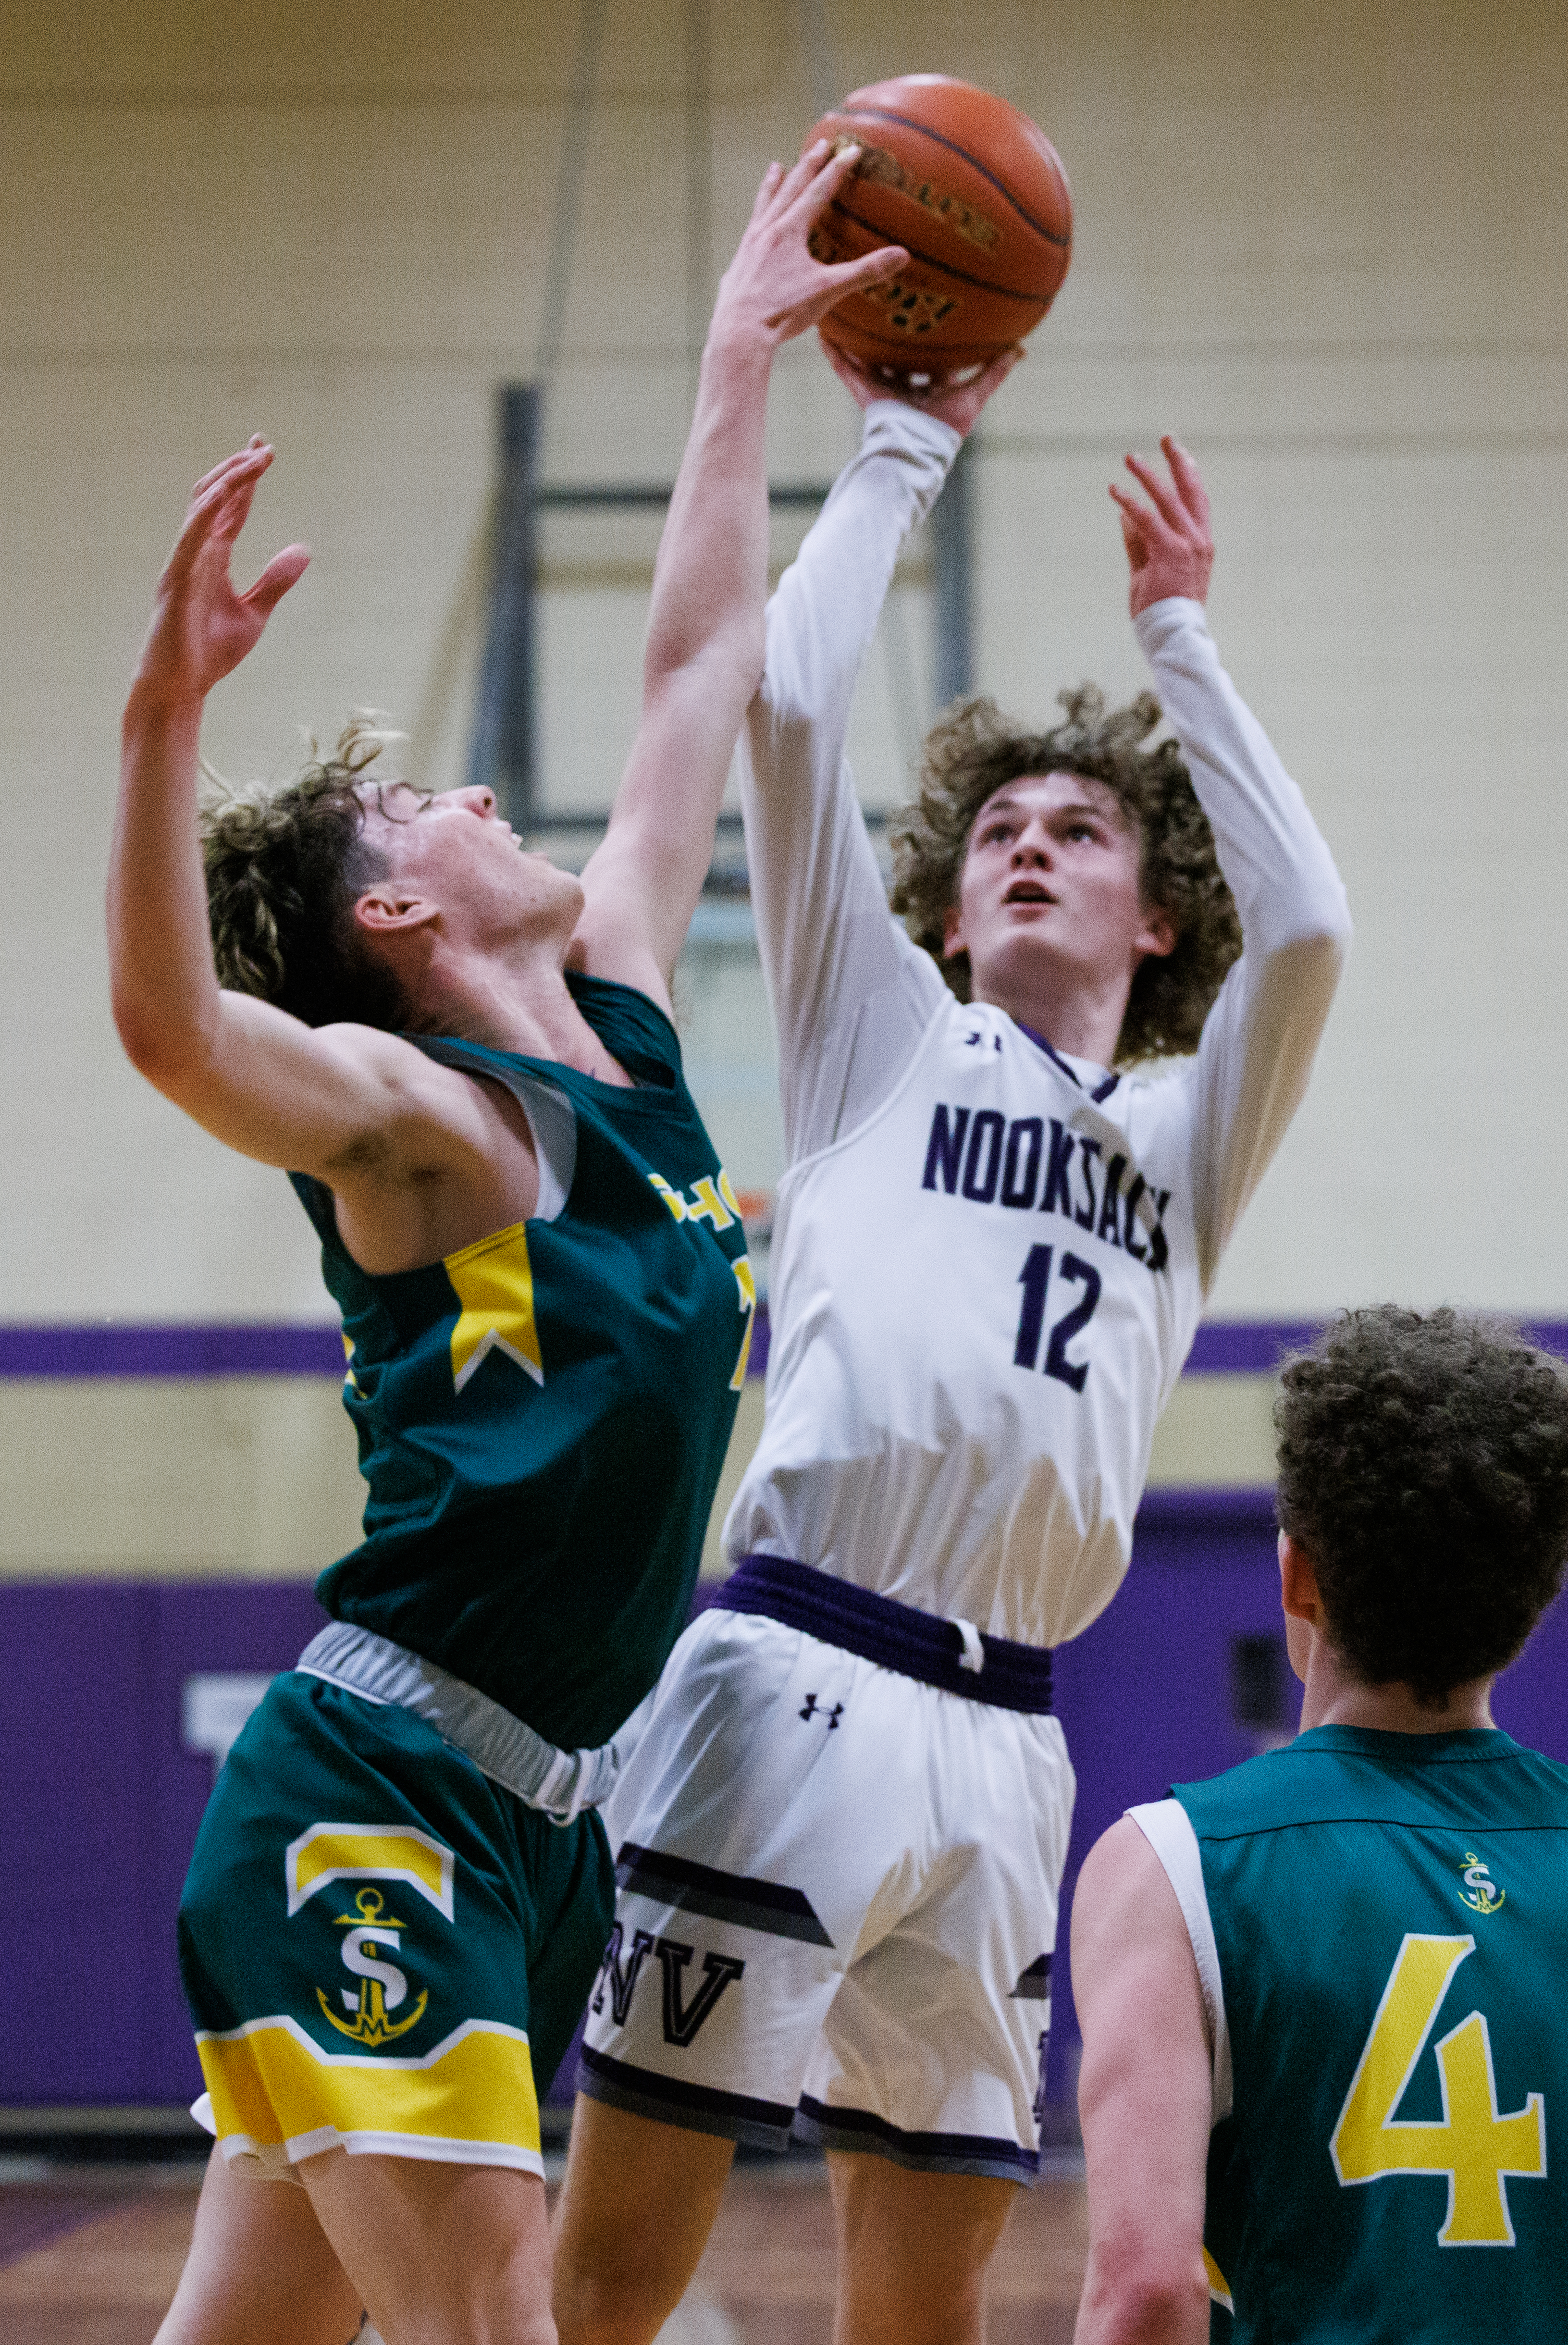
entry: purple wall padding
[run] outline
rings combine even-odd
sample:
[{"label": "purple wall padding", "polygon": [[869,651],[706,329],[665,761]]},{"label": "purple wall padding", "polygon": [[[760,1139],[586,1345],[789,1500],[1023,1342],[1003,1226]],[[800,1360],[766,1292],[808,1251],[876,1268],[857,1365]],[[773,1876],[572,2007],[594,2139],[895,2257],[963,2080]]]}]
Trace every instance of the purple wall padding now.
[{"label": "purple wall padding", "polygon": [[[270,1672],[290,1665],[322,1618],[302,1583],[168,1585],[59,1582],[0,1588],[5,1700],[0,1714],[0,1866],[12,1892],[4,1967],[6,2025],[0,2038],[0,2106],[178,2105],[200,2087],[176,1964],[175,1919],[181,1882],[212,1778],[211,1761],[181,1747],[181,1690],[193,1671]],[[1075,2029],[1066,1974],[1066,1915],[1076,1872],[1091,1842],[1133,1802],[1162,1796],[1171,1781],[1211,1774],[1251,1754],[1255,1742],[1230,1717],[1229,1641],[1279,1629],[1272,1506],[1268,1492],[1151,1493],[1140,1514],[1134,1565],[1120,1596],[1092,1628],[1056,1656],[1057,1702],[1079,1782],[1053,2001],[1053,2097],[1069,2090]],[[1496,1716],[1518,1738],[1568,1761],[1568,1605],[1558,1604],[1497,1690]],[[554,2097],[568,2097],[575,2063],[566,2061]]]},{"label": "purple wall padding", "polygon": [[[0,1324],[0,1379],[123,1378],[183,1379],[253,1375],[343,1377],[344,1360],[338,1328],[331,1323],[13,1324]],[[1198,1328],[1185,1374],[1271,1374],[1288,1354],[1309,1345],[1326,1324],[1323,1320],[1268,1320],[1207,1322]],[[1568,1320],[1523,1322],[1522,1334],[1544,1349],[1568,1358]],[[766,1376],[771,1329],[765,1298],[758,1308],[748,1366],[748,1379]]]},{"label": "purple wall padding", "polygon": [[0,1650],[5,1656],[5,1701],[0,1716],[0,1866],[15,1894],[5,1965],[9,2021],[0,2050],[0,2106],[178,2105],[202,2089],[177,1967],[174,1928],[179,1891],[213,1777],[212,1759],[181,1747],[181,1687],[192,1671],[271,1672],[290,1665],[323,1619],[308,1584],[233,1582],[196,1586],[60,1582],[0,1588]]},{"label": "purple wall padding", "polygon": [[345,1360],[341,1335],[336,1323],[224,1324],[220,1323],[45,1325],[22,1323],[0,1325],[0,1378],[38,1380],[66,1378],[179,1380],[239,1376],[343,1377]]}]

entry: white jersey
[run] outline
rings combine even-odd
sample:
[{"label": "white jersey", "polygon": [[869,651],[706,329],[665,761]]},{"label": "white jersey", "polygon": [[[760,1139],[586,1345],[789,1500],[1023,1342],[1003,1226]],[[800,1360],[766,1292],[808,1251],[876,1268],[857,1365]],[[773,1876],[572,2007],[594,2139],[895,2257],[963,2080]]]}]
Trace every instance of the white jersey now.
[{"label": "white jersey", "polygon": [[1034,1646],[1078,1634],[1109,1601],[1125,1570],[1156,1422],[1191,1344],[1223,1246],[1300,1100],[1349,935],[1342,886],[1303,800],[1220,666],[1199,605],[1173,598],[1142,614],[1136,630],[1214,833],[1245,938],[1192,1058],[1149,1078],[1121,1076],[1057,1054],[996,1008],[962,1005],[891,915],[842,751],[854,682],[905,533],[932,502],[959,442],[950,429],[894,401],[871,408],[864,440],[769,607],[765,678],[743,736],[743,802],[759,948],[779,1035],[788,1168],[779,1190],[771,1264],[771,1337],[764,1434],[724,1527],[726,1552],[782,1554],[908,1604]]}]

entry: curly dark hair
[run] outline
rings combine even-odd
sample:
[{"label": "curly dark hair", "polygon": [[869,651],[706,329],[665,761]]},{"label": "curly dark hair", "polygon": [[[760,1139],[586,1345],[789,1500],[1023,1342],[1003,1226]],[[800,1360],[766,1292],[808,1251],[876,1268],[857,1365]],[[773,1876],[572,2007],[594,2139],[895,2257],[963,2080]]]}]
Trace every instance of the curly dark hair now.
[{"label": "curly dark hair", "polygon": [[1568,1558],[1568,1379],[1555,1363],[1515,1336],[1444,1308],[1425,1315],[1389,1305],[1349,1313],[1308,1353],[1287,1365],[1274,1413],[1278,1439],[1278,1519],[1313,1561],[1331,1640],[1357,1678],[1369,1684],[1406,1683],[1421,1704],[1436,1705],[1457,1685],[1495,1673],[1515,1656],[1562,1584]]},{"label": "curly dark hair", "polygon": [[203,812],[202,833],[211,939],[219,985],[270,1001],[313,1027],[344,1020],[394,1030],[409,1023],[407,1005],[392,975],[362,943],[352,915],[357,898],[386,868],[364,838],[361,780],[391,736],[362,714],[351,720],[330,757],[316,754],[287,786],[270,794],[229,792]]},{"label": "curly dark hair", "polygon": [[1159,702],[1146,691],[1127,706],[1108,713],[1099,688],[1087,684],[1058,695],[1066,720],[1046,733],[1028,733],[1010,723],[988,697],[957,703],[933,727],[924,745],[918,798],[902,811],[891,835],[894,876],[891,901],[915,941],[933,955],[959,999],[970,1000],[971,975],[967,952],[943,957],[944,918],[956,902],[972,827],[983,804],[1003,785],[1025,776],[1065,771],[1108,787],[1141,842],[1140,883],[1145,906],[1167,914],[1178,939],[1169,957],[1146,956],[1135,972],[1115,1054],[1118,1064],[1193,1051],[1221,982],[1242,949],[1239,919],[1217,858],[1212,833],[1174,739],[1142,746],[1162,718]]}]

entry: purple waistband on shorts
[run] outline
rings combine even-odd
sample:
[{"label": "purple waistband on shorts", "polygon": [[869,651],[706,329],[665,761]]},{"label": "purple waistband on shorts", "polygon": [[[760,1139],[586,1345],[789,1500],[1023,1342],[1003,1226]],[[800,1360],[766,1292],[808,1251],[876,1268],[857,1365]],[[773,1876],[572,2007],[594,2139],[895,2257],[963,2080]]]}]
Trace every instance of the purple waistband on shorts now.
[{"label": "purple waistband on shorts", "polygon": [[[787,1558],[753,1552],[744,1556],[711,1599],[713,1608],[762,1615],[911,1679],[970,1700],[1025,1713],[1049,1713],[1053,1708],[1051,1651],[971,1630],[967,1636],[955,1621],[940,1619]],[[980,1669],[972,1665],[975,1643],[983,1659]]]}]

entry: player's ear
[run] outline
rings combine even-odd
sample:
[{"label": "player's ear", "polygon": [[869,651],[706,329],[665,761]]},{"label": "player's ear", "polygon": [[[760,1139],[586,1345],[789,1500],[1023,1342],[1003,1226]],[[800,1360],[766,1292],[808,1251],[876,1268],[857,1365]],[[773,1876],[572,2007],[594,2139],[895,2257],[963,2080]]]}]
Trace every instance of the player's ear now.
[{"label": "player's ear", "polygon": [[1165,958],[1173,952],[1178,940],[1178,932],[1171,915],[1160,907],[1144,907],[1141,917],[1142,924],[1134,941],[1135,950],[1144,957]]},{"label": "player's ear", "polygon": [[967,940],[964,935],[962,909],[956,902],[948,907],[943,916],[943,928],[942,958],[946,959],[967,949]]},{"label": "player's ear", "polygon": [[375,935],[406,932],[433,921],[439,917],[438,907],[430,900],[389,880],[372,887],[356,899],[353,915],[357,926]]},{"label": "player's ear", "polygon": [[1282,1608],[1288,1618],[1299,1619],[1320,1629],[1323,1625],[1322,1604],[1315,1568],[1308,1552],[1283,1528],[1278,1535],[1278,1549],[1280,1573]]}]

